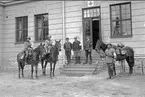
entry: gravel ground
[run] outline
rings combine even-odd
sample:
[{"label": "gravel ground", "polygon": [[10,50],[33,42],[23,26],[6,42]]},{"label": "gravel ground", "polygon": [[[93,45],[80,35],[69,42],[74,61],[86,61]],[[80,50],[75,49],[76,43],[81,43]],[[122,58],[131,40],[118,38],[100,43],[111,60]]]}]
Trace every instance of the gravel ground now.
[{"label": "gravel ground", "polygon": [[145,97],[145,88],[144,90],[145,84],[145,75],[139,75],[135,74],[131,76],[125,73],[126,74],[117,74],[117,76],[113,79],[105,79],[108,77],[107,70],[103,71],[96,75],[77,77],[73,77],[65,76],[57,74],[55,78],[51,79],[50,79],[48,75],[42,77],[41,70],[38,72],[39,78],[37,79],[31,79],[30,77],[30,73],[29,69],[24,71],[25,77],[20,79],[19,80],[17,72],[1,72],[0,75],[0,97]]}]

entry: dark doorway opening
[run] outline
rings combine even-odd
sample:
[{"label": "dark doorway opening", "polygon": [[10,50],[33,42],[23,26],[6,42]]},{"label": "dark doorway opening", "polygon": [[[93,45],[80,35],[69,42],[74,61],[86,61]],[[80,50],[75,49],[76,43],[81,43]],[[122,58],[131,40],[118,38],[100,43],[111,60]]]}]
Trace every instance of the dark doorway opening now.
[{"label": "dark doorway opening", "polygon": [[99,33],[100,29],[99,24],[99,19],[96,18],[92,20],[92,39],[93,45],[93,49],[95,49],[96,43],[99,38],[100,34],[99,36],[100,31]]}]

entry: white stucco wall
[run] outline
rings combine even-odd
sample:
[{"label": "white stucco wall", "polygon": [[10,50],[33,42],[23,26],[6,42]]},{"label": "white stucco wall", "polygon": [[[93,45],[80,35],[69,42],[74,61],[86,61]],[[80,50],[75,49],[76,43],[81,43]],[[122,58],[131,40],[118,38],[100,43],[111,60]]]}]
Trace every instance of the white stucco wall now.
[{"label": "white stucco wall", "polygon": [[1,65],[2,55],[3,49],[2,51],[3,47],[2,49],[3,45],[3,38],[4,26],[3,27],[4,23],[4,17],[3,8],[0,4],[0,67]]}]

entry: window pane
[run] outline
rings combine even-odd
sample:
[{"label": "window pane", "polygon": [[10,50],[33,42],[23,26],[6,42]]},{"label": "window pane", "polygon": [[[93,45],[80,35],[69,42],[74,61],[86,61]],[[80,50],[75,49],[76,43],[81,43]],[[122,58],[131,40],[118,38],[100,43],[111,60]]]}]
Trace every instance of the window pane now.
[{"label": "window pane", "polygon": [[126,5],[122,5],[121,8],[122,15],[122,19],[130,19],[130,5],[128,4],[124,4]]},{"label": "window pane", "polygon": [[38,29],[38,40],[43,40],[43,33],[42,29]]},{"label": "window pane", "polygon": [[93,17],[93,11],[94,10],[90,9],[90,17]]},{"label": "window pane", "polygon": [[125,21],[122,21],[122,31],[123,35],[131,35],[131,21],[129,20]]},{"label": "window pane", "polygon": [[87,17],[90,17],[90,12],[88,8],[87,13]]},{"label": "window pane", "polygon": [[36,23],[35,27],[36,31],[35,34],[36,32],[35,36],[36,34],[36,39],[35,37],[36,41],[41,41],[45,40],[47,36],[45,36],[47,31],[47,35],[48,33],[48,14],[42,14],[40,15],[36,15],[35,18]]},{"label": "window pane", "polygon": [[95,9],[97,8],[93,9],[94,17],[98,16],[97,15],[97,9]]},{"label": "window pane", "polygon": [[84,29],[85,33],[84,31],[85,36],[90,36],[91,35],[90,28],[90,20],[85,20],[84,23]]},{"label": "window pane", "polygon": [[111,12],[112,14],[111,15],[111,19],[114,20],[117,18],[115,17],[119,17],[120,20],[120,6],[118,5],[114,6],[111,6],[111,10],[112,8]]},{"label": "window pane", "polygon": [[99,8],[95,9],[97,10],[97,16],[101,15],[100,14],[100,9]]},{"label": "window pane", "polygon": [[[119,4],[114,6],[114,5],[109,7],[111,7],[111,20],[112,18],[111,23],[111,31],[112,29],[111,34],[113,36],[127,36],[131,35],[132,31],[131,24],[131,18],[130,13],[131,15],[130,8],[131,10],[130,5],[130,3],[126,3],[128,4]],[[121,11],[121,15],[120,13]]]},{"label": "window pane", "polygon": [[43,28],[43,39],[45,40],[47,38],[48,34],[48,28],[46,27],[47,28]]},{"label": "window pane", "polygon": [[48,26],[48,17],[49,16],[45,15],[43,17],[43,26]]},{"label": "window pane", "polygon": [[28,32],[28,17],[26,16],[24,17],[17,17],[16,20],[16,42],[22,42],[26,41],[26,39]]},{"label": "window pane", "polygon": [[27,30],[23,30],[23,39],[25,42],[28,35],[28,31]]},{"label": "window pane", "polygon": [[85,9],[84,12],[84,18],[87,17],[87,13]]},{"label": "window pane", "polygon": [[115,35],[121,35],[121,30],[120,21],[115,21],[117,22],[112,22],[112,33],[113,37]]}]

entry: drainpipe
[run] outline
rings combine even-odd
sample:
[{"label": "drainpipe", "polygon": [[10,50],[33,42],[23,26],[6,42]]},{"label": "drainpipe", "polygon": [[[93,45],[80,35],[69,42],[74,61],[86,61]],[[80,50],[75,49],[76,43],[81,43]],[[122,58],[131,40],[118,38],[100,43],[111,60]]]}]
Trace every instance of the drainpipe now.
[{"label": "drainpipe", "polygon": [[[62,35],[63,39],[62,40],[64,41],[62,42],[64,45],[66,36],[65,27],[65,1],[62,1],[62,15],[63,27],[63,32],[62,34],[63,36]],[[63,64],[65,64],[65,59],[64,50],[62,51],[63,55],[62,53],[63,60]]]}]

